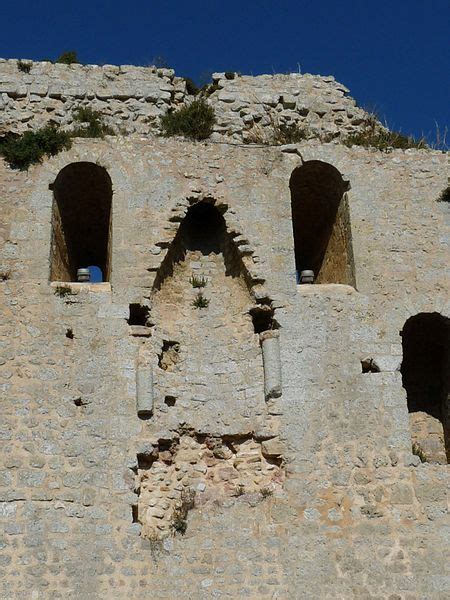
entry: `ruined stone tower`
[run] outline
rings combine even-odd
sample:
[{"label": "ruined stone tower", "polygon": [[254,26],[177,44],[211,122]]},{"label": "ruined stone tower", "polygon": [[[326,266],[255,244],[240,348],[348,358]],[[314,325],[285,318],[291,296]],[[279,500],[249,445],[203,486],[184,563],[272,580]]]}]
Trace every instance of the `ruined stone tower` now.
[{"label": "ruined stone tower", "polygon": [[[368,117],[333,78],[295,74],[253,77],[215,73],[208,98],[217,118],[212,136],[202,143],[158,136],[159,116],[191,102],[185,82],[170,70],[133,67],[33,64],[27,73],[19,70],[15,60],[0,61],[0,135],[35,130],[49,121],[70,128],[73,109],[84,105],[99,111],[119,135],[73,141],[72,148],[20,172],[0,158],[0,384],[1,388],[0,549],[0,598],[5,599],[204,599],[215,598],[294,599],[441,599],[450,597],[448,573],[449,527],[447,504],[450,456],[448,250],[448,203],[435,201],[448,184],[447,155],[441,151],[411,149],[386,151],[342,144],[345,137],[364,128]],[[308,133],[300,143],[279,145],[270,142],[279,123],[299,123]],[[102,273],[101,282],[77,282],[77,269],[91,267]],[[304,271],[314,271],[314,284],[301,282]]]}]

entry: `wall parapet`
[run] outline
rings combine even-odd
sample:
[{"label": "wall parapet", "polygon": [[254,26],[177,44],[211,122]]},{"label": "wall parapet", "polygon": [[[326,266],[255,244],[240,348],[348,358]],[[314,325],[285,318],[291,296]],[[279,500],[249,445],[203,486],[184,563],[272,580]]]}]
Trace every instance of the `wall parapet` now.
[{"label": "wall parapet", "polygon": [[[102,113],[106,123],[121,133],[137,133],[143,135],[157,131],[161,115],[192,101],[195,97],[188,94],[185,78],[175,76],[173,69],[131,66],[64,64],[0,59],[0,135],[10,132],[17,133],[36,129],[50,121],[67,128],[73,121],[72,111],[82,106],[87,106]],[[215,111],[217,120],[212,139],[218,141],[225,139],[248,143],[268,143],[274,136],[274,130],[281,126],[293,124],[304,128],[308,135],[330,139],[356,131],[366,122],[368,116],[348,94],[348,89],[331,77],[297,73],[251,76],[242,76],[235,73],[214,73],[212,83],[203,94]],[[21,62],[30,66],[24,71],[20,69]]]}]

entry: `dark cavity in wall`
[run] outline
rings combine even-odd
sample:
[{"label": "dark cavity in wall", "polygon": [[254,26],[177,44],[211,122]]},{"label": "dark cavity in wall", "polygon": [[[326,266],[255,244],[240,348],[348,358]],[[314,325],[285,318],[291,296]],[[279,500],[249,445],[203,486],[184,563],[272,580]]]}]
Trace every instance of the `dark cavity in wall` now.
[{"label": "dark cavity in wall", "polygon": [[73,330],[70,328],[69,327],[66,331],[65,336],[69,339],[73,339],[74,337]]},{"label": "dark cavity in wall", "polygon": [[164,340],[162,350],[159,356],[158,365],[161,369],[168,371],[172,371],[177,363],[179,359],[180,343],[175,341]]},{"label": "dark cavity in wall", "polygon": [[374,359],[369,357],[362,360],[361,359],[361,363],[362,373],[378,373],[381,371],[380,370]]},{"label": "dark cavity in wall", "polygon": [[169,396],[165,396],[164,401],[164,402],[168,407],[172,407],[175,406],[176,402],[176,398],[177,397],[168,395]]},{"label": "dark cavity in wall", "polygon": [[127,321],[129,325],[134,325],[147,326],[148,324],[149,315],[150,311],[149,307],[142,305],[138,303],[133,303],[129,305],[129,317]]},{"label": "dark cavity in wall", "polygon": [[262,305],[252,308],[249,312],[252,318],[252,321],[255,333],[261,333],[270,330],[280,328],[277,322],[274,318],[274,311],[272,307],[268,305]]},{"label": "dark cavity in wall", "polygon": [[139,523],[138,512],[138,506],[136,505],[132,505],[132,522],[135,523]]},{"label": "dark cavity in wall", "polygon": [[165,279],[173,275],[174,264],[184,261],[187,251],[199,251],[205,256],[212,254],[223,254],[226,275],[233,277],[243,277],[248,287],[254,284],[243,264],[242,253],[234,241],[233,234],[235,238],[237,233],[228,232],[223,214],[227,211],[227,205],[215,205],[213,199],[209,198],[193,204],[188,209],[185,217],[181,222],[176,235],[169,247],[167,254],[159,268],[155,279],[154,288],[158,290]]},{"label": "dark cavity in wall", "polygon": [[403,358],[401,369],[403,386],[407,394],[408,411],[412,413],[417,412],[423,412],[440,421],[443,427],[445,450],[447,458],[450,462],[450,404],[449,400],[450,386],[450,319],[437,313],[421,313],[407,320],[401,333],[402,338]]},{"label": "dark cavity in wall", "polygon": [[298,274],[304,270],[313,270],[316,283],[340,283],[355,286],[354,266],[349,212],[346,192],[349,186],[337,169],[331,165],[320,161],[308,161],[293,171],[290,181],[292,217],[294,240],[296,269]]},{"label": "dark cavity in wall", "polygon": [[103,274],[103,280],[108,281],[110,276],[112,183],[107,171],[94,163],[79,162],[70,164],[61,170],[52,185],[53,195],[51,260],[50,279],[54,281],[77,281],[77,268],[86,268],[90,265],[97,265]]}]

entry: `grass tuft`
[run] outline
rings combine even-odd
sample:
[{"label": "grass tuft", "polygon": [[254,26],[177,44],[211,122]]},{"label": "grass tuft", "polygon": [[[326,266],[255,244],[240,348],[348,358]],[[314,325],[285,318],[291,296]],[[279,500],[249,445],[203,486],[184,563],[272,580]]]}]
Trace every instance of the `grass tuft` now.
[{"label": "grass tuft", "polygon": [[75,51],[67,51],[63,53],[56,59],[55,63],[64,64],[68,65],[73,64],[78,64],[78,62],[77,55]]},{"label": "grass tuft", "polygon": [[273,143],[281,145],[298,143],[308,138],[309,136],[309,132],[307,128],[302,126],[297,123],[290,123],[288,124],[281,124],[274,127],[274,136]]},{"label": "grass tuft", "polygon": [[362,130],[349,135],[343,139],[343,144],[348,147],[355,146],[353,145],[374,148],[384,152],[388,152],[392,149],[408,149],[410,148],[423,149],[429,148],[424,138],[418,140],[411,136],[405,136],[399,132],[391,131],[381,128],[379,124],[374,116],[370,116],[366,121]]},{"label": "grass tuft", "polygon": [[260,493],[263,498],[267,498],[272,496],[273,494],[273,489],[267,486],[266,487],[262,487],[260,490]]},{"label": "grass tuft", "polygon": [[184,79],[186,86],[186,90],[187,94],[196,96],[201,90],[194,82],[191,78],[186,77]]},{"label": "grass tuft", "polygon": [[194,140],[203,140],[208,138],[211,134],[216,120],[213,108],[207,104],[203,98],[195,100],[190,104],[174,112],[169,112],[161,118],[161,126],[163,135],[167,137],[178,135]]},{"label": "grass tuft", "polygon": [[31,68],[32,66],[32,62],[27,62],[20,60],[18,60],[17,65],[19,71],[26,73],[30,73]]},{"label": "grass tuft", "polygon": [[207,308],[209,304],[209,299],[205,298],[202,293],[203,292],[199,292],[196,296],[196,297],[193,301],[192,305],[196,308],[202,309],[203,308]]},{"label": "grass tuft", "polygon": [[106,135],[115,135],[114,130],[103,122],[103,118],[101,112],[88,107],[80,107],[73,112],[73,120],[83,125],[75,127],[71,133],[71,137],[94,138],[102,138]]},{"label": "grass tuft", "polygon": [[197,276],[193,274],[192,275],[189,280],[193,288],[202,288],[206,287],[207,283],[207,280],[205,276]]},{"label": "grass tuft", "polygon": [[196,491],[189,488],[182,490],[180,500],[174,510],[171,521],[171,527],[174,533],[181,533],[183,536],[187,528],[187,516],[190,509],[194,508]]},{"label": "grass tuft", "polygon": [[416,443],[413,443],[412,448],[412,454],[419,457],[422,463],[428,462],[428,459],[426,455],[420,445]]},{"label": "grass tuft", "polygon": [[55,289],[54,294],[62,298],[72,295],[76,295],[76,291],[75,293],[70,286],[57,286]]}]

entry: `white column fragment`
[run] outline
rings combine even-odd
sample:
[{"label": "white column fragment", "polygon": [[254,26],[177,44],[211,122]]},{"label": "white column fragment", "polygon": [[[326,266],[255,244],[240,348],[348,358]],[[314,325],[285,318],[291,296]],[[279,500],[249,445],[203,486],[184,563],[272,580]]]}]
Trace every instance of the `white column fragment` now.
[{"label": "white column fragment", "polygon": [[136,389],[137,413],[139,417],[150,417],[153,411],[153,376],[152,367],[149,365],[144,365],[138,364],[136,371]]},{"label": "white column fragment", "polygon": [[282,393],[281,372],[281,365],[279,341],[279,336],[278,331],[271,330],[260,333],[260,337],[263,357],[265,397],[267,399],[280,397]]}]

